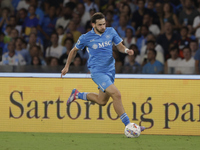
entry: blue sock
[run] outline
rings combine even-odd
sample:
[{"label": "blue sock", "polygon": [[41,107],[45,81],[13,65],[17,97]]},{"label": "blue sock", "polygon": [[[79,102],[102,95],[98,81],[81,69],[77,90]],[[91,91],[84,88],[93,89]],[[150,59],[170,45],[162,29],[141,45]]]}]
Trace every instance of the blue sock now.
[{"label": "blue sock", "polygon": [[129,118],[126,113],[122,114],[120,117],[121,121],[125,124],[126,127],[130,122]]},{"label": "blue sock", "polygon": [[87,100],[87,92],[81,92],[83,93],[79,92],[78,95],[78,99]]}]

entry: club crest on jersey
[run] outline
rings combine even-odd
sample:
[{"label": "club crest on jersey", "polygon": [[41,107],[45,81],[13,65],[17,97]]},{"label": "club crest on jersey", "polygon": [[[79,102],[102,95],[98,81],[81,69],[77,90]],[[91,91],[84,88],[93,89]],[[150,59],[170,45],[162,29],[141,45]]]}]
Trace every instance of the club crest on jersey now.
[{"label": "club crest on jersey", "polygon": [[106,38],[110,38],[110,35],[106,35]]},{"label": "club crest on jersey", "polygon": [[93,44],[92,48],[95,49],[99,48],[98,47],[98,45],[97,44]]}]

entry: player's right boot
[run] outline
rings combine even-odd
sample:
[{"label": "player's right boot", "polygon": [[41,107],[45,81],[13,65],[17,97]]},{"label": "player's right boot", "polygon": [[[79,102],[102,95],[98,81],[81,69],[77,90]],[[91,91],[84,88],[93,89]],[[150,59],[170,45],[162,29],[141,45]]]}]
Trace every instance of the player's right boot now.
[{"label": "player's right boot", "polygon": [[67,106],[72,102],[77,99],[78,99],[78,95],[79,91],[77,89],[73,89],[70,96],[67,101]]},{"label": "player's right boot", "polygon": [[141,132],[145,130],[145,127],[144,126],[140,126]]}]

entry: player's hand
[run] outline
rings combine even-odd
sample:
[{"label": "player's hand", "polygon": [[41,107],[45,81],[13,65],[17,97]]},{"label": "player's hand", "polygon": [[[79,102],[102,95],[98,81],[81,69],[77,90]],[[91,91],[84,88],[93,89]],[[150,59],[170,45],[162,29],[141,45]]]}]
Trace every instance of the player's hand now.
[{"label": "player's hand", "polygon": [[135,52],[131,49],[127,50],[127,52],[128,55],[133,55],[134,53]]},{"label": "player's hand", "polygon": [[64,67],[61,72],[61,79],[62,77],[63,76],[68,72],[68,68]]}]

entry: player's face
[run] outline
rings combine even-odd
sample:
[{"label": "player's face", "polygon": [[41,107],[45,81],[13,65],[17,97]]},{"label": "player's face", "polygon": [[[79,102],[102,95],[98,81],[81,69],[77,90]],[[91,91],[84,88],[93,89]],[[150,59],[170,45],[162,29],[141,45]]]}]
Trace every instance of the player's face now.
[{"label": "player's face", "polygon": [[106,28],[106,22],[104,18],[103,19],[99,19],[95,21],[97,22],[94,24],[93,23],[93,28],[100,34],[104,33]]}]

